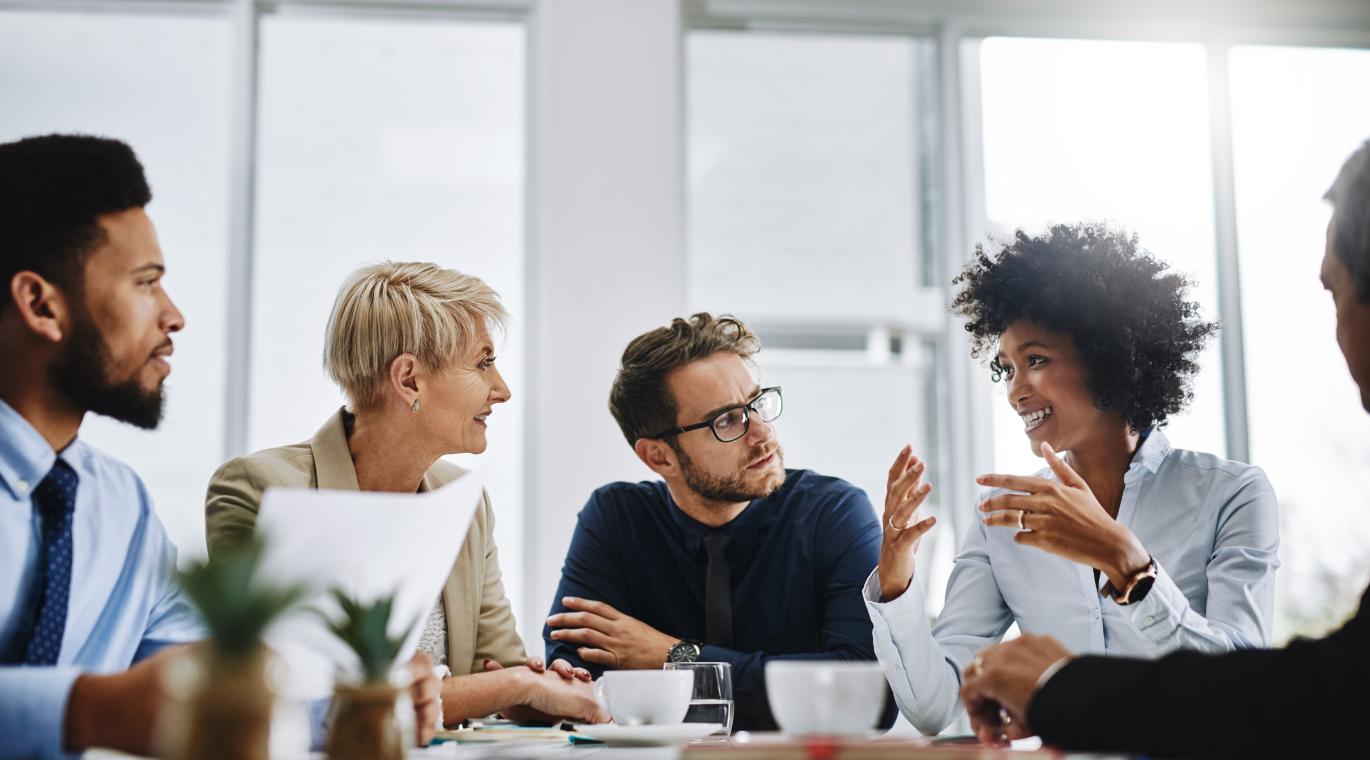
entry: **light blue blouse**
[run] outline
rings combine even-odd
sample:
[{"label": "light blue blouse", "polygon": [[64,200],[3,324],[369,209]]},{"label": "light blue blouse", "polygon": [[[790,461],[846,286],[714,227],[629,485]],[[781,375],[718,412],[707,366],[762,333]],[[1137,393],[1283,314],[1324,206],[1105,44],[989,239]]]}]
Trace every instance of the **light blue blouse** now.
[{"label": "light blue blouse", "polygon": [[[1101,596],[1092,568],[1013,541],[1016,528],[987,528],[976,510],[949,578],[945,605],[935,625],[930,626],[917,576],[906,592],[892,602],[882,603],[877,572],[870,575],[863,591],[873,625],[874,647],[903,715],[923,733],[938,733],[960,715],[958,695],[963,669],[980,649],[998,641],[1014,621],[1024,633],[1052,635],[1073,652],[1151,657],[1182,647],[1210,652],[1265,646],[1270,642],[1279,532],[1276,496],[1261,468],[1172,447],[1161,431],[1153,431],[1144,441],[1127,471],[1117,520],[1132,531],[1155,559],[1160,572],[1152,591],[1139,603],[1123,607]],[[1048,467],[1036,476],[1054,477]]]}]

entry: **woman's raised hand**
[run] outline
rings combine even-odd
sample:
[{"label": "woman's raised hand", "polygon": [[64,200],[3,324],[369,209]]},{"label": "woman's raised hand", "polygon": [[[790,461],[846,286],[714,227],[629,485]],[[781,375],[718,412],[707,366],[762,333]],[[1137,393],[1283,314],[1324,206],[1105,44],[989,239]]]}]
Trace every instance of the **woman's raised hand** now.
[{"label": "woman's raised hand", "polygon": [[878,570],[882,601],[889,603],[907,590],[913,576],[915,554],[922,536],[937,522],[935,516],[919,520],[916,513],[931,491],[931,484],[922,480],[927,464],[912,454],[911,446],[906,445],[900,452],[889,471],[883,518],[883,537]]}]

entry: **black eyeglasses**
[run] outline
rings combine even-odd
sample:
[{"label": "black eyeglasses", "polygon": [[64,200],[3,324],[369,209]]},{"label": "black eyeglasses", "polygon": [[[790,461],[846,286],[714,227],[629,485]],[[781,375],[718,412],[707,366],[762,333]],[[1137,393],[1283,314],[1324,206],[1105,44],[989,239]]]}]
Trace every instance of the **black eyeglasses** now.
[{"label": "black eyeglasses", "polygon": [[724,443],[735,441],[747,434],[751,418],[749,412],[753,412],[764,422],[772,422],[780,416],[783,408],[781,387],[763,388],[758,395],[749,402],[725,409],[706,421],[665,431],[649,437],[659,439],[706,427],[710,428],[717,440]]}]

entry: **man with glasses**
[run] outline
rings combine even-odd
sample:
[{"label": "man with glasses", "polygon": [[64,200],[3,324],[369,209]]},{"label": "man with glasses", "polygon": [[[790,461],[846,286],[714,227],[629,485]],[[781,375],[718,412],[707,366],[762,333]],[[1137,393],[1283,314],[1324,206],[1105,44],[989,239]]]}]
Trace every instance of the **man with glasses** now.
[{"label": "man with glasses", "polygon": [[[867,495],[847,482],[804,470],[786,470],[774,423],[783,411],[781,388],[759,386],[751,359],[760,347],[756,336],[738,320],[701,313],[639,336],[628,345],[610,395],[610,410],[639,459],[661,477],[661,481],[610,484],[595,491],[581,512],[545,632],[548,658],[564,658],[599,675],[605,669],[659,669],[667,662],[726,662],[732,666],[736,729],[765,730],[776,726],[766,699],[764,665],[770,659],[873,660],[872,628],[861,598],[861,585],[878,560],[881,530]],[[888,701],[882,725],[893,722],[893,701]]]}]

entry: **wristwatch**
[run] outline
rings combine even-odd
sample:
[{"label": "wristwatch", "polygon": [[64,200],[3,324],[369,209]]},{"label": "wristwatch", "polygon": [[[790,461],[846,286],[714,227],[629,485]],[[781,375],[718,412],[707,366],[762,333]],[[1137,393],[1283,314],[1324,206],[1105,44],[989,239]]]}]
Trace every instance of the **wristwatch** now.
[{"label": "wristwatch", "polygon": [[1128,605],[1139,602],[1147,596],[1153,586],[1158,575],[1158,567],[1153,556],[1147,566],[1133,575],[1127,582],[1123,589],[1119,590],[1114,587],[1111,581],[1107,582],[1100,591],[1101,596],[1109,598],[1119,605]]},{"label": "wristwatch", "polygon": [[702,651],[702,642],[691,640],[681,640],[675,644],[668,650],[667,661],[677,663],[690,663],[698,661]]}]

